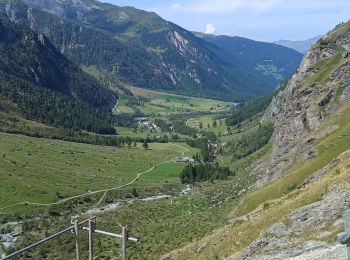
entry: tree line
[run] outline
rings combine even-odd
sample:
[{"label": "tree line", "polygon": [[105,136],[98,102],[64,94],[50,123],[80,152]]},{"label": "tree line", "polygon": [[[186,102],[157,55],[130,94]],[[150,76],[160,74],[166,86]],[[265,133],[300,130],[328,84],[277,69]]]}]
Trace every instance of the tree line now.
[{"label": "tree line", "polygon": [[198,154],[194,155],[195,162],[196,161],[209,162],[213,162],[214,160],[214,150],[212,145],[206,137],[202,137],[204,138],[193,139],[189,139],[186,143],[191,147],[197,148],[200,149],[200,154]]},{"label": "tree line", "polygon": [[0,131],[9,133],[14,134],[23,134],[32,137],[41,138],[45,138],[61,140],[65,141],[98,145],[121,147],[126,146],[130,148],[133,146],[136,146],[135,143],[167,143],[168,141],[168,136],[165,135],[161,137],[155,136],[150,136],[146,138],[136,137],[123,136],[109,135],[102,135],[80,131],[75,131],[70,129],[60,128],[34,128],[26,126],[22,126],[17,124],[6,122],[0,119]]},{"label": "tree line", "polygon": [[217,163],[207,163],[203,164],[202,163],[198,164],[190,164],[186,166],[183,170],[180,175],[180,178],[182,183],[193,184],[196,182],[211,180],[220,180],[227,179],[229,175],[230,176],[234,176],[235,172],[230,170],[229,167],[222,167]]},{"label": "tree line", "polygon": [[264,125],[259,124],[259,125],[256,130],[253,131],[243,135],[238,141],[229,143],[228,144],[229,149],[228,149],[227,153],[232,154],[235,159],[240,159],[245,157],[253,153],[261,148],[268,143],[269,140],[274,130],[273,126],[272,124],[268,124]]},{"label": "tree line", "polygon": [[291,77],[289,77],[282,82],[277,89],[270,94],[256,99],[250,102],[246,103],[242,103],[238,105],[233,106],[231,109],[229,114],[226,119],[226,124],[229,126],[233,126],[238,125],[244,121],[252,119],[255,116],[260,113],[264,112],[268,107],[270,105],[273,98],[275,96],[286,87],[290,78]]}]

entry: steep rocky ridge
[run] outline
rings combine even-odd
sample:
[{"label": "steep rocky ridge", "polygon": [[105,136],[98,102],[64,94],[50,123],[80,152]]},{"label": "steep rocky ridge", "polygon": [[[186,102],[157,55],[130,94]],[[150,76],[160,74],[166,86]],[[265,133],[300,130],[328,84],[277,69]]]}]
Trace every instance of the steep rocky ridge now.
[{"label": "steep rocky ridge", "polygon": [[43,34],[38,35],[26,27],[12,23],[4,22],[0,21],[0,52],[2,56],[0,58],[0,70],[7,76],[17,77],[38,85],[69,96],[75,97],[96,107],[106,107],[110,110],[116,101],[116,94],[104,87],[98,82],[90,76],[86,74],[61,54]]},{"label": "steep rocky ridge", "polygon": [[[348,100],[350,93],[350,69],[349,46],[350,40],[349,23],[341,25],[316,43],[305,57],[297,71],[289,81],[287,85],[273,100],[262,119],[262,121],[273,120],[275,130],[272,139],[272,149],[269,160],[265,160],[266,164],[258,165],[257,171],[264,169],[260,185],[278,178],[285,167],[291,165],[300,159],[310,158],[318,153],[312,149],[312,144],[328,133],[334,130],[337,126],[329,126],[328,128],[322,128],[323,122],[328,118],[335,115],[337,110],[344,102]],[[321,129],[323,131],[315,131]]]},{"label": "steep rocky ridge", "polygon": [[258,174],[259,180],[254,188],[244,196],[231,213],[227,225],[215,231],[209,236],[173,252],[165,257],[172,259],[207,258],[250,259],[344,259],[345,251],[344,247],[336,243],[336,235],[343,230],[342,213],[350,207],[350,179],[349,175],[350,163],[350,101],[350,59],[349,54],[350,32],[350,22],[338,26],[315,44],[304,59],[298,70],[274,99],[262,118],[263,122],[270,121],[274,122],[274,133],[271,140],[271,151],[250,170],[252,175]]},{"label": "steep rocky ridge", "polygon": [[[336,232],[342,231],[343,225],[342,215],[345,209],[350,208],[350,192],[342,190],[336,187],[332,187],[329,192],[318,201],[293,210],[287,215],[285,219],[272,225],[265,231],[252,243],[245,249],[241,252],[229,257],[230,260],[239,259],[292,259],[295,257],[309,254],[314,255],[321,254],[324,259],[344,259],[345,254],[344,246],[336,245],[335,240]],[[308,231],[311,234],[318,232],[317,236],[309,235],[316,240],[309,239]],[[334,245],[329,245],[321,239],[330,240]],[[323,252],[319,252],[323,249],[327,249]],[[329,247],[334,247],[332,251]]]}]

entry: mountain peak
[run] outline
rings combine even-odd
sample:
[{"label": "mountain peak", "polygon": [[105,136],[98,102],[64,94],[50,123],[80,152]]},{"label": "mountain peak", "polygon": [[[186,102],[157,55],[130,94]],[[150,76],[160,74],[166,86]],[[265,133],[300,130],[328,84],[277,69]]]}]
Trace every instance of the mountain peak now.
[{"label": "mountain peak", "polygon": [[101,9],[102,5],[94,0],[24,0],[23,2],[27,3],[30,6],[34,6],[42,9],[50,13],[58,16],[67,18],[72,19],[77,19],[84,22],[84,15],[88,12],[94,9]]}]

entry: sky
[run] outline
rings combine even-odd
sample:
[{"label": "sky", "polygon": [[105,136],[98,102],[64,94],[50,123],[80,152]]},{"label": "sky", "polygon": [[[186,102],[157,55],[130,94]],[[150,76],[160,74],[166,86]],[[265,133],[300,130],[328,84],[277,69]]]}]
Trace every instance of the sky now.
[{"label": "sky", "polygon": [[293,40],[302,40],[325,34],[336,25],[343,21],[348,21],[350,18],[350,0],[171,0],[167,1],[155,0],[100,0],[103,2],[107,2],[121,6],[133,6],[140,9],[155,12],[165,19],[175,23],[191,31],[205,32],[219,35],[223,34],[233,36],[239,36],[264,41],[273,41],[282,39]]}]

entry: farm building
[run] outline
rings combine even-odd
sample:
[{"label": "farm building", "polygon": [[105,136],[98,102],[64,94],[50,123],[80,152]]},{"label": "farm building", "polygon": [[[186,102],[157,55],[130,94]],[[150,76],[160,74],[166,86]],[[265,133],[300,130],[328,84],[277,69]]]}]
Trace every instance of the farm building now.
[{"label": "farm building", "polygon": [[173,162],[176,163],[183,163],[190,164],[195,163],[195,160],[193,158],[187,157],[178,157],[174,159]]}]

